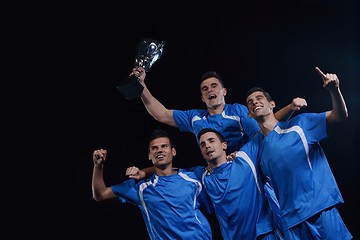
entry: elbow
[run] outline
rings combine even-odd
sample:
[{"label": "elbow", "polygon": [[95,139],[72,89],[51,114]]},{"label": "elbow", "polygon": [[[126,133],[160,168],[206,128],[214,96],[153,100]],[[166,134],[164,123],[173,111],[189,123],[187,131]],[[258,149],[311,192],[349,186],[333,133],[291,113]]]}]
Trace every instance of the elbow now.
[{"label": "elbow", "polygon": [[342,112],[341,110],[341,114],[339,114],[340,116],[339,117],[339,121],[343,121],[348,118],[349,113],[348,115],[348,110],[345,106],[345,108]]},{"label": "elbow", "polygon": [[94,200],[98,202],[104,200],[104,196],[100,193],[102,192],[93,191],[92,196]]},{"label": "elbow", "polygon": [[94,195],[93,193],[93,199],[98,202],[102,201],[105,199],[100,195]]},{"label": "elbow", "polygon": [[102,200],[101,199],[98,195],[94,194],[92,195],[94,196],[92,196],[94,200],[98,202]]},{"label": "elbow", "polygon": [[345,121],[349,116],[348,112],[347,112],[341,117],[340,121]]},{"label": "elbow", "polygon": [[348,117],[348,112],[346,111],[340,114],[333,115],[333,117],[331,118],[330,116],[330,119],[333,119],[332,121],[330,120],[332,122],[341,122],[347,119]]},{"label": "elbow", "polygon": [[343,121],[347,119],[348,117],[348,111],[345,112],[345,113],[341,115],[339,121]]},{"label": "elbow", "polygon": [[154,119],[159,122],[163,123],[163,121],[161,117],[157,115],[153,114],[151,114]]}]

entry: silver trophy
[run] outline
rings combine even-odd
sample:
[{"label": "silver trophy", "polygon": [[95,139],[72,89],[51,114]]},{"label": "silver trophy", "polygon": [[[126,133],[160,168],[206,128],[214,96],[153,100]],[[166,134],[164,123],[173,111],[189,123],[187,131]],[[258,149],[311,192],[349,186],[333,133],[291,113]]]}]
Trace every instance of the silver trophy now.
[{"label": "silver trophy", "polygon": [[[165,43],[163,40],[161,43],[159,43],[153,39],[145,38],[138,43],[137,49],[137,53],[135,58],[134,67],[142,67],[147,73],[156,61],[161,57]],[[124,97],[129,100],[135,99],[140,97],[144,87],[141,84],[137,76],[132,75],[125,78],[117,85],[117,88]]]}]

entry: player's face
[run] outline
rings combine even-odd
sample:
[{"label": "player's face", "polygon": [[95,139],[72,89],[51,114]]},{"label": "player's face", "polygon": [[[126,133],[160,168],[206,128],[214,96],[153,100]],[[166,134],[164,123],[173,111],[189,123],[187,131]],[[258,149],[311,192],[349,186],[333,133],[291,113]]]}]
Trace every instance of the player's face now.
[{"label": "player's face", "polygon": [[214,132],[207,132],[200,137],[199,141],[199,145],[203,158],[207,161],[208,161],[220,158],[221,156],[225,154],[226,144],[227,143],[222,143],[218,137]]},{"label": "player's face", "polygon": [[248,96],[246,101],[248,110],[251,117],[255,119],[258,119],[265,116],[269,115],[272,111],[274,107],[274,103],[273,101],[269,102],[262,91],[257,91],[255,92],[254,92]]},{"label": "player's face", "polygon": [[202,82],[200,86],[201,96],[203,102],[209,107],[217,106],[225,102],[224,96],[226,95],[226,88],[223,88],[220,82],[217,78],[212,77],[202,81]]},{"label": "player's face", "polygon": [[173,158],[176,154],[176,152],[175,148],[171,148],[171,147],[169,139],[165,137],[160,137],[162,138],[158,138],[151,141],[149,147],[149,160],[152,160],[153,164],[156,165],[161,165],[168,164],[172,162]]}]

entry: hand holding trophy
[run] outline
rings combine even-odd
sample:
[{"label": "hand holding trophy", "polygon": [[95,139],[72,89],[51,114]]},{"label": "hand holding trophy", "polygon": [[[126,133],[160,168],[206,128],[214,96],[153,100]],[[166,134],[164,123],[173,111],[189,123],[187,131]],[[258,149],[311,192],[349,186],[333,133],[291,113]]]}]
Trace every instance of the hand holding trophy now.
[{"label": "hand holding trophy", "polygon": [[[135,59],[134,66],[135,68],[140,67],[144,68],[145,71],[148,72],[156,61],[161,57],[165,43],[163,40],[161,43],[159,43],[153,39],[145,38],[138,43],[137,49],[137,53]],[[138,77],[133,75],[122,80],[117,86],[118,91],[128,100],[136,99],[140,97],[144,87],[140,84]]]}]

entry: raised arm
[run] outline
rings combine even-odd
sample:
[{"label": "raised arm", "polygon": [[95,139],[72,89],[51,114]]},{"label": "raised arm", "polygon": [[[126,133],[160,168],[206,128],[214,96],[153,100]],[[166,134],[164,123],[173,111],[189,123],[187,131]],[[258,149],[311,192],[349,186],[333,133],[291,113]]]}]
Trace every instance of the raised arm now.
[{"label": "raised arm", "polygon": [[297,97],[298,98],[294,98],[291,103],[274,113],[276,119],[281,121],[285,121],[289,119],[295,111],[298,111],[307,106],[307,104],[306,99]]},{"label": "raised arm", "polygon": [[130,76],[134,75],[137,76],[140,82],[143,86],[144,87],[143,91],[141,95],[141,99],[145,107],[150,115],[156,120],[160,122],[171,126],[176,127],[175,120],[174,122],[173,115],[173,110],[169,110],[152,95],[146,85],[144,79],[145,81],[146,74],[143,68],[139,67],[140,68],[133,68],[131,73]]},{"label": "raised arm", "polygon": [[326,117],[327,121],[331,123],[345,120],[348,116],[348,112],[347,107],[339,86],[339,80],[336,74],[328,73],[324,74],[318,67],[315,67],[315,71],[320,75],[323,80],[323,87],[327,89],[329,92],[331,97],[332,103],[332,110],[326,112]]},{"label": "raised arm", "polygon": [[104,181],[103,174],[103,166],[106,159],[107,151],[103,149],[98,149],[100,150],[95,150],[93,153],[93,159],[94,165],[93,169],[92,182],[92,189],[93,199],[97,201],[100,201],[115,198],[116,196],[113,192],[111,188],[106,186]]}]

